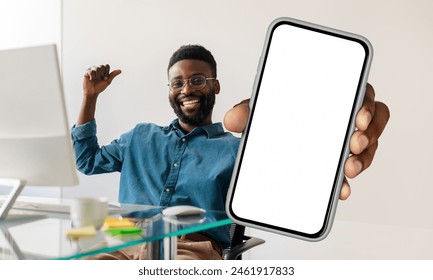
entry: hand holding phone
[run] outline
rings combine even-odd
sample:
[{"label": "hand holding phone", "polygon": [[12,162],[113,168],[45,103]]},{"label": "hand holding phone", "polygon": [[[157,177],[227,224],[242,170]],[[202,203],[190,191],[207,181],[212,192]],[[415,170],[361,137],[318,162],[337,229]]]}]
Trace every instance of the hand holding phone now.
[{"label": "hand holding phone", "polygon": [[289,18],[279,18],[270,25],[260,61],[250,105],[251,110],[247,126],[242,137],[238,155],[228,195],[226,208],[229,216],[237,223],[286,235],[313,241],[322,239],[329,233],[335,213],[339,195],[344,176],[344,163],[349,154],[349,139],[355,128],[355,117],[362,103],[372,58],[372,48],[367,39],[357,35],[293,19]]}]

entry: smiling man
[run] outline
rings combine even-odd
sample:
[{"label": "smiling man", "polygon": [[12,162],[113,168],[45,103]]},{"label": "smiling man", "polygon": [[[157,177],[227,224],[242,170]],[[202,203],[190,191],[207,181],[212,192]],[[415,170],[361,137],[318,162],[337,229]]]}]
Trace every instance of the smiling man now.
[{"label": "smiling man", "polygon": [[[121,171],[119,194],[119,202],[126,203],[167,206],[182,205],[193,205],[208,210],[224,211],[225,201],[240,140],[224,130],[221,123],[212,123],[212,112],[216,97],[220,90],[220,84],[217,78],[217,66],[213,56],[207,49],[198,45],[187,45],[180,48],[172,55],[168,67],[169,101],[177,117],[171,124],[164,126],[148,123],[141,123],[109,144],[102,147],[98,145],[96,134],[95,110],[98,97],[122,71],[116,70],[111,72],[108,65],[90,68],[84,75],[82,107],[76,125],[71,129],[78,169],[87,175]],[[363,130],[352,137],[357,162],[361,162],[361,168],[349,174],[354,177],[367,167],[373,158],[377,145],[377,140],[386,125],[389,115],[386,105],[376,106],[373,88],[369,87],[363,107],[357,117],[362,125]],[[228,245],[229,239],[228,227],[221,227],[213,230],[181,236],[178,242],[178,259],[221,259],[223,248]],[[145,259],[147,255],[146,244],[96,256],[97,259]],[[242,121],[248,117],[248,105],[245,101],[227,113],[225,123],[240,123],[241,131],[245,125]],[[357,166],[348,161],[345,169],[350,171]],[[347,185],[342,194],[343,199],[348,197]],[[358,143],[362,137],[367,138],[367,143],[362,141],[362,147]],[[371,117],[365,122],[366,115]]]},{"label": "smiling man", "polygon": [[212,124],[212,112],[215,102],[215,96],[219,93],[220,89],[219,81],[216,78],[216,74],[212,71],[207,63],[203,61],[194,59],[184,59],[172,64],[170,62],[168,71],[170,92],[169,99],[171,105],[175,113],[178,117],[179,123],[184,131],[189,132],[196,127]]}]

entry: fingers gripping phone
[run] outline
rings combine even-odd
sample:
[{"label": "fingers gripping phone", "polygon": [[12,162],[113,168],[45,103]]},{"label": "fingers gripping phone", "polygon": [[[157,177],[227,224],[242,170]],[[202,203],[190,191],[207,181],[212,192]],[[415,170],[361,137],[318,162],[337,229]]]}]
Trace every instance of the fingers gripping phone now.
[{"label": "fingers gripping phone", "polygon": [[272,22],[268,29],[250,103],[251,110],[247,126],[242,136],[238,154],[228,194],[226,209],[229,217],[237,223],[247,226],[312,241],[322,240],[329,232],[335,213],[340,191],[344,177],[344,164],[349,154],[349,140],[355,129],[355,117],[362,103],[372,58],[372,47],[368,40],[357,35],[289,18],[281,18]]}]

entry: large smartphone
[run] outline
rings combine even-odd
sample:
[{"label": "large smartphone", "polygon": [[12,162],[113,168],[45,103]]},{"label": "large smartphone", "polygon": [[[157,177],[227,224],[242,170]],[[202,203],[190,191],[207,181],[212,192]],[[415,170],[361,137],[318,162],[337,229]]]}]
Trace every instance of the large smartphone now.
[{"label": "large smartphone", "polygon": [[242,136],[229,190],[226,208],[229,217],[238,224],[312,241],[322,240],[329,232],[334,218],[340,191],[344,177],[344,164],[349,154],[349,140],[355,129],[355,117],[362,104],[373,53],[371,43],[362,36],[290,18],[280,18],[273,21],[269,26],[254,85],[253,93],[250,102],[250,114],[247,126]]}]

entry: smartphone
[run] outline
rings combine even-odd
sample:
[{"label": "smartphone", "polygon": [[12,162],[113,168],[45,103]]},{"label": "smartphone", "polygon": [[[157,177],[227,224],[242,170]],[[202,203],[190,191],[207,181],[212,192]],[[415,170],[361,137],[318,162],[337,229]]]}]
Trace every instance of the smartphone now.
[{"label": "smartphone", "polygon": [[335,214],[344,175],[344,164],[349,155],[349,140],[355,129],[355,117],[362,104],[373,53],[371,43],[362,36],[290,18],[280,18],[273,21],[268,29],[250,101],[250,114],[247,125],[242,136],[228,194],[226,208],[229,217],[236,223],[250,227],[269,231],[310,241],[322,240],[329,233]]}]

